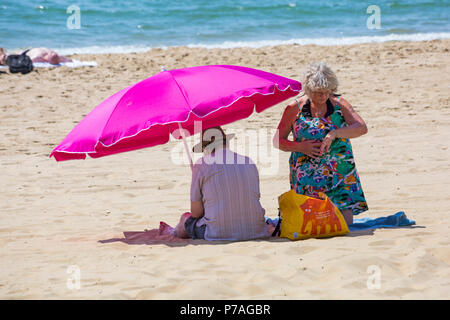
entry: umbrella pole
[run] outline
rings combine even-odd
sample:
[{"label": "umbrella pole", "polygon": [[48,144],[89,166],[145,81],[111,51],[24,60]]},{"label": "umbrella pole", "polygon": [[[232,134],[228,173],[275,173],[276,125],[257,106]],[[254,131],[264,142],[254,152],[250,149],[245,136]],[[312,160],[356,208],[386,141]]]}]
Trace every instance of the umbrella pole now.
[{"label": "umbrella pole", "polygon": [[190,153],[189,150],[187,143],[185,139],[184,130],[181,126],[181,125],[178,121],[178,124],[182,138],[186,153],[187,153],[189,159],[191,170],[192,172],[193,168],[193,161]]}]

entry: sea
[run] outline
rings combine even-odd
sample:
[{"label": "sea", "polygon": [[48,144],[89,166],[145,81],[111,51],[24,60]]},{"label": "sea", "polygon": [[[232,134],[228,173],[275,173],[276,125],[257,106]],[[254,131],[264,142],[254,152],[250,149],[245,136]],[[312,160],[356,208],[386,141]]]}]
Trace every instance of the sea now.
[{"label": "sea", "polygon": [[89,0],[68,1],[56,0],[42,1],[20,0],[0,0],[0,46],[10,51],[35,47],[49,47],[61,54],[86,53],[123,53],[148,51],[153,48],[165,48],[176,46],[215,48],[260,47],[269,45],[288,44],[344,45],[397,40],[404,41],[417,41],[450,38],[450,0],[372,0],[368,1],[352,0],[327,1],[323,0],[260,0],[256,1],[218,0],[150,0],[146,1],[112,0]]}]

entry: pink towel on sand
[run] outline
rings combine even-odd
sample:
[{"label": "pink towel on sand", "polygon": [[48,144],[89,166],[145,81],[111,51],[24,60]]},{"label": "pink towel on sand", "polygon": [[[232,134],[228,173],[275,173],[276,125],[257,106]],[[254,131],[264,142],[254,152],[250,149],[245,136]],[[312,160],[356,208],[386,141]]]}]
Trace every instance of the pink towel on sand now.
[{"label": "pink towel on sand", "polygon": [[189,241],[189,239],[184,239],[176,237],[173,233],[174,229],[166,223],[161,221],[159,229],[146,230],[142,231],[129,231],[123,232],[125,238],[116,238],[105,240],[101,240],[98,242],[105,243],[116,242],[120,241],[129,244],[156,244],[161,243],[165,244],[176,243],[185,243]]}]

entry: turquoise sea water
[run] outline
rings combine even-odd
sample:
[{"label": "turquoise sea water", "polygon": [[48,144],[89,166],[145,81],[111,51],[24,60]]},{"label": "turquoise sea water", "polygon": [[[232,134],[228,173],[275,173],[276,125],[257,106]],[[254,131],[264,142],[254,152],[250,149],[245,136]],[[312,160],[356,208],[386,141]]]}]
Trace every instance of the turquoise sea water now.
[{"label": "turquoise sea water", "polygon": [[[1,0],[0,5],[0,47],[11,49],[44,46],[55,49],[61,53],[127,52],[148,50],[149,48],[185,45],[193,46],[216,47],[258,46],[285,43],[312,43],[324,45],[396,40],[410,41],[443,38],[450,38],[450,0],[375,0],[371,1],[349,0],[334,1],[314,0],[264,0],[254,1],[216,0],[173,0],[133,1],[126,0],[98,1],[81,0],[77,1],[50,0],[46,1],[14,0]],[[369,29],[376,20],[370,17],[378,12],[366,10],[373,4],[379,9],[379,28]],[[78,16],[76,11],[66,11],[72,4],[80,9]]]}]

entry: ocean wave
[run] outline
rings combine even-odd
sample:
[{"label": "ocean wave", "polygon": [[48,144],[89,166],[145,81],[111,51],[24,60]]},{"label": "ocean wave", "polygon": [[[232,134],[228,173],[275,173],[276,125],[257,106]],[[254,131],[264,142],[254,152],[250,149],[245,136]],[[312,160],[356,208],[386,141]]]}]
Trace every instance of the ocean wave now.
[{"label": "ocean wave", "polygon": [[374,43],[392,41],[426,41],[440,39],[446,39],[450,38],[450,32],[444,32],[440,33],[426,33],[404,34],[392,34],[380,36],[366,36],[344,37],[304,38],[285,40],[272,40],[250,41],[228,41],[218,44],[190,44],[186,47],[221,48],[225,49],[229,48],[246,47],[258,48],[259,47],[281,45],[297,44],[302,45],[308,45],[310,44],[322,46],[343,45],[350,45],[364,43]]},{"label": "ocean wave", "polygon": [[419,9],[423,7],[434,7],[437,5],[442,4],[444,3],[437,3],[434,1],[417,2],[411,3],[407,3],[394,1],[388,4],[390,8],[397,9],[411,8],[415,9]]},{"label": "ocean wave", "polygon": [[[302,38],[286,40],[272,40],[250,41],[227,41],[215,44],[207,44],[201,43],[182,45],[191,48],[198,48],[215,49],[213,48],[226,49],[244,47],[258,48],[266,46],[287,45],[293,44],[304,45],[317,45],[321,46],[344,45],[351,45],[363,43],[376,43],[392,41],[427,41],[439,39],[450,39],[450,32],[442,32],[440,33],[392,34],[380,36],[371,36],[343,37],[339,38],[335,37],[321,38]],[[126,45],[128,46],[91,46],[76,48],[54,48],[54,50],[63,55],[78,54],[93,54],[136,53],[149,51],[156,48],[167,49],[167,46]]]},{"label": "ocean wave", "polygon": [[128,45],[126,46],[91,46],[75,48],[63,48],[59,49],[57,48],[53,48],[57,53],[62,55],[79,54],[108,54],[135,53],[146,52],[155,48],[160,48],[165,49],[169,48],[167,46],[163,46],[153,47],[141,45]]}]

